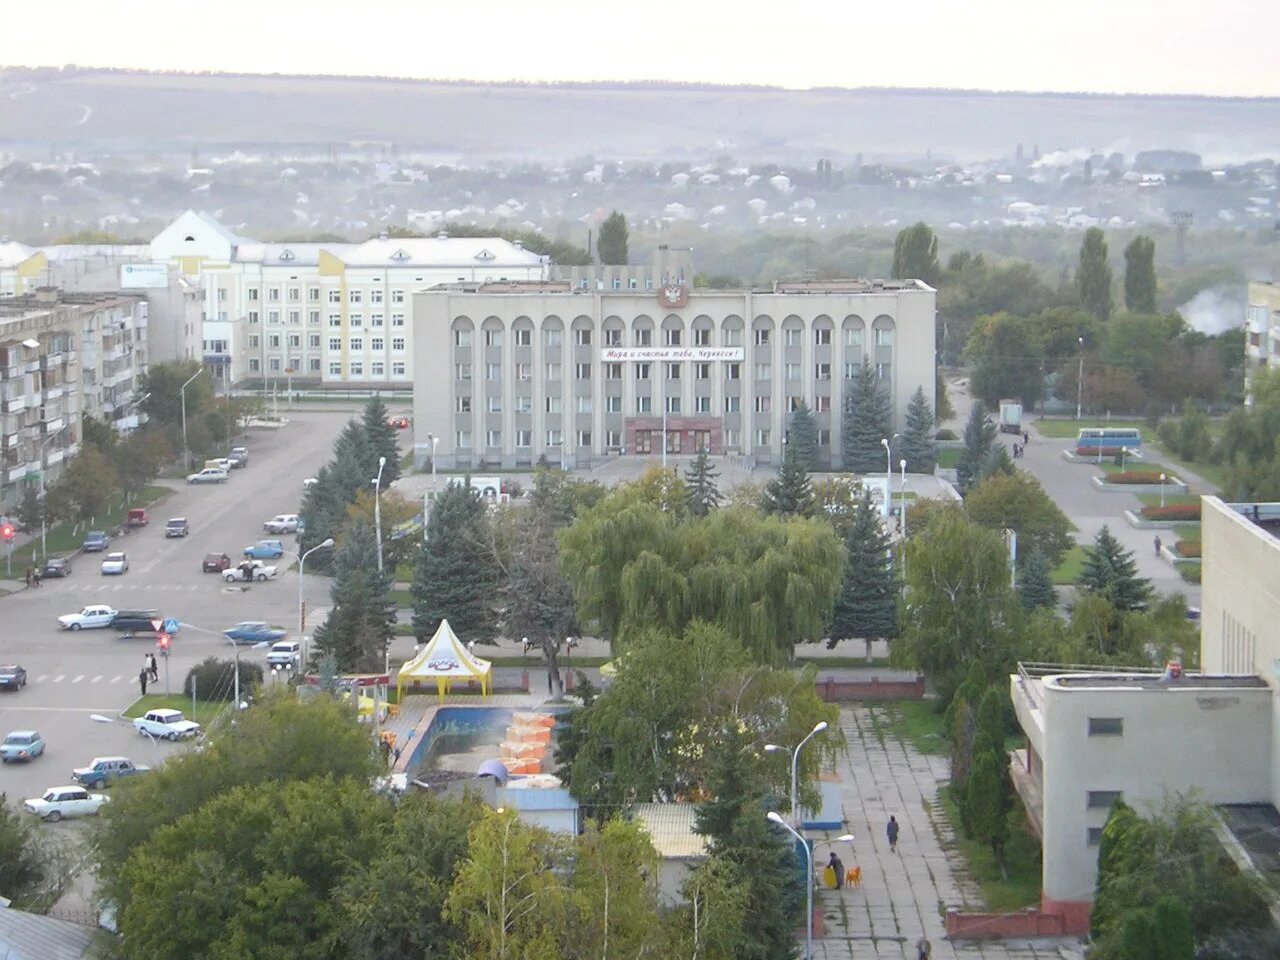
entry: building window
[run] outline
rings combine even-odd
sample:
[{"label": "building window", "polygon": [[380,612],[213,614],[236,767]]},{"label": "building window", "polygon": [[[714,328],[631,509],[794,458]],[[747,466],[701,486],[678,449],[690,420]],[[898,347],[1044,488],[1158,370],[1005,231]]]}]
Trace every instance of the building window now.
[{"label": "building window", "polygon": [[668,380],[677,380],[681,379],[682,364],[678,363],[666,363],[666,376]]},{"label": "building window", "polygon": [[397,362],[392,364],[392,376],[401,377],[405,376],[406,370],[406,365],[402,362]]},{"label": "building window", "polygon": [[308,346],[314,348],[319,348],[321,344],[321,338],[319,334],[310,334],[308,337]]},{"label": "building window", "polygon": [[560,446],[562,442],[562,431],[558,429],[549,429],[546,433],[546,445],[550,447]]},{"label": "building window", "polygon": [[741,376],[741,363],[729,363],[725,365],[725,380],[739,380]]},{"label": "building window", "polygon": [[848,347],[861,347],[863,342],[863,330],[860,328],[847,328],[845,332],[845,345]]},{"label": "building window", "polygon": [[307,316],[307,321],[309,325],[318,325],[320,322],[320,310],[309,310]]},{"label": "building window", "polygon": [[831,396],[817,396],[815,399],[815,411],[821,413],[826,412],[830,412],[831,406]]},{"label": "building window", "polygon": [[308,289],[308,302],[319,302],[320,298],[320,289],[316,286],[310,286]]},{"label": "building window", "polygon": [[711,330],[708,328],[702,328],[693,330],[693,344],[696,346],[711,346]]},{"label": "building window", "polygon": [[488,363],[486,366],[486,380],[491,381],[498,381],[501,377],[501,364],[497,363]]},{"label": "building window", "polygon": [[647,347],[651,346],[652,340],[652,331],[646,328],[644,329],[639,329],[635,331],[636,341],[636,346],[641,347]]},{"label": "building window", "polygon": [[467,363],[456,364],[455,379],[459,381],[467,381],[471,380],[471,364]]},{"label": "building window", "polygon": [[489,413],[498,413],[502,412],[502,402],[501,397],[492,395],[487,398],[487,409]]},{"label": "building window", "polygon": [[589,414],[593,412],[592,398],[587,396],[578,396],[576,399],[576,412],[580,414]]},{"label": "building window", "polygon": [[844,363],[844,379],[849,380],[855,379],[858,375],[861,365],[860,363],[850,362]]},{"label": "building window", "polygon": [[269,362],[270,370],[272,372],[279,372],[281,368],[281,364],[279,358],[271,358]]},{"label": "building window", "polygon": [[[280,290],[276,287],[271,287],[267,289],[267,300],[270,302],[280,302]],[[218,299],[222,301],[225,297],[224,291],[220,288],[218,291]]]},{"label": "building window", "polygon": [[351,313],[349,316],[349,324],[353,327],[361,327],[363,323],[363,318],[362,314],[356,313]]},{"label": "building window", "polygon": [[800,380],[800,365],[796,363],[787,363],[785,366],[785,379],[788,381]]},{"label": "building window", "polygon": [[529,448],[532,444],[532,431],[528,429],[517,429],[515,437],[515,446],[518,448]]},{"label": "building window", "polygon": [[290,287],[288,290],[288,296],[287,298],[289,302],[301,302],[301,290],[296,287]]},{"label": "building window", "polygon": [[738,347],[742,345],[742,329],[732,327],[724,330],[724,345],[728,347]]},{"label": "building window", "polygon": [[890,347],[893,343],[893,330],[886,328],[876,328],[875,333],[875,345],[878,347]]},{"label": "building window", "polygon": [[360,304],[362,301],[362,292],[358,290],[353,289],[349,291],[349,303],[354,304]]},{"label": "building window", "polygon": [[723,431],[724,445],[729,448],[736,448],[739,444],[739,430],[730,428]]},{"label": "building window", "polygon": [[585,328],[579,328],[574,331],[575,335],[575,342],[578,347],[587,347],[591,345],[592,339],[592,330]]},{"label": "building window", "polygon": [[1103,827],[1089,827],[1087,830],[1086,840],[1087,846],[1094,847],[1099,846],[1101,841],[1103,831]]},{"label": "building window", "polygon": [[622,396],[613,395],[605,398],[605,410],[609,413],[622,413]]},{"label": "building window", "polygon": [[829,381],[831,378],[831,363],[819,363],[815,365],[815,380],[820,381]]},{"label": "building window", "polygon": [[384,347],[384,339],[375,337],[371,339],[371,344],[370,348],[372,351],[379,352],[383,351]]},{"label": "building window", "polygon": [[260,344],[260,340],[259,336],[255,335],[251,335],[248,339],[249,343],[249,347],[254,349],[258,348]]},{"label": "building window", "polygon": [[610,347],[622,347],[622,335],[623,331],[618,329],[608,329],[604,331],[604,345]]},{"label": "building window", "polygon": [[767,380],[771,379],[771,363],[756,363],[754,369],[755,380]]},{"label": "building window", "polygon": [[341,327],[341,315],[337,313],[330,313],[328,317],[328,325],[334,328]]},{"label": "building window", "polygon": [[759,413],[767,412],[771,412],[771,397],[767,395],[765,396],[757,396],[755,399],[755,411]]},{"label": "building window", "polygon": [[338,290],[330,290],[328,293],[328,302],[332,304],[341,303],[341,292]]},{"label": "building window", "polygon": [[252,302],[255,302],[259,300],[259,289],[255,287],[250,287],[247,291],[247,299]]},{"label": "building window", "polygon": [[471,330],[457,329],[454,332],[455,347],[471,347]]},{"label": "building window", "polygon": [[[329,375],[334,377],[341,376],[341,362],[331,362],[329,365]],[[254,369],[253,364],[257,361],[251,361],[251,369]]]},{"label": "building window", "polygon": [[669,414],[677,414],[681,413],[681,398],[678,396],[668,396],[666,399],[666,412]]},{"label": "building window", "polygon": [[486,437],[486,446],[492,448],[496,448],[501,446],[501,431],[496,429],[487,430]]},{"label": "building window", "polygon": [[789,328],[784,331],[785,346],[790,347],[796,347],[800,346],[801,340],[802,330],[795,328]]},{"label": "building window", "polygon": [[350,362],[350,374],[353,376],[363,376],[363,366],[362,362]]},{"label": "building window", "polygon": [[558,415],[562,412],[561,398],[554,396],[544,397],[544,408],[546,413]]},{"label": "building window", "polygon": [[370,303],[377,304],[381,304],[383,301],[383,291],[379,289],[375,289],[370,292]]},{"label": "building window", "polygon": [[385,370],[384,363],[380,362],[373,362],[371,365],[371,376],[380,377],[384,375]]},{"label": "building window", "polygon": [[681,330],[677,328],[668,328],[664,330],[664,345],[670,347],[681,346]]},{"label": "building window", "polygon": [[546,364],[545,371],[545,379],[549,381],[558,381],[561,377],[561,364],[557,362],[551,362]]},{"label": "building window", "polygon": [[396,337],[392,339],[392,350],[395,352],[403,352],[405,348],[405,339],[402,337]]},{"label": "building window", "polygon": [[352,337],[350,341],[350,347],[352,351],[363,351],[363,339],[359,337]]},{"label": "building window", "polygon": [[545,333],[545,345],[549,348],[560,347],[562,343],[562,331],[558,329],[548,329]]},{"label": "building window", "polygon": [[397,304],[403,303],[405,299],[405,295],[403,290],[393,290],[391,296],[391,302]]},{"label": "building window", "polygon": [[279,349],[281,342],[280,335],[276,334],[273,334],[268,337],[268,346],[272,349]]},{"label": "building window", "polygon": [[337,352],[341,350],[341,338],[330,338],[328,342],[328,349],[331,351]]},{"label": "building window", "polygon": [[1109,809],[1114,801],[1123,800],[1123,791],[1087,791],[1087,809]]},{"label": "building window", "polygon": [[1088,721],[1088,736],[1123,736],[1123,718],[1096,718],[1090,717]]},{"label": "building window", "polygon": [[788,412],[796,412],[799,408],[802,401],[802,398],[798,396],[788,396],[786,399],[786,408]]},{"label": "building window", "polygon": [[248,323],[255,324],[259,323],[260,316],[258,311],[254,310],[252,311],[248,311],[247,317]]},{"label": "building window", "polygon": [[590,447],[592,443],[592,435],[590,430],[584,430],[586,429],[578,431],[577,439],[579,447]]},{"label": "building window", "polygon": [[529,414],[532,410],[532,399],[528,396],[517,396],[515,399],[515,412],[518,414]]},{"label": "building window", "polygon": [[760,429],[756,431],[756,446],[761,447],[768,447],[771,441],[771,431],[768,429]]},{"label": "building window", "polygon": [[589,380],[591,377],[591,369],[592,365],[589,363],[577,363],[575,366],[575,376],[577,380]]},{"label": "building window", "polygon": [[526,382],[532,379],[532,363],[516,363],[516,376],[517,380]]},{"label": "building window", "polygon": [[484,332],[484,339],[486,347],[501,347],[503,338],[501,329],[486,329]]},{"label": "building window", "polygon": [[267,314],[267,320],[269,324],[280,324],[280,310],[269,310]]},{"label": "building window", "polygon": [[736,396],[727,396],[725,399],[725,413],[736,413],[740,411],[740,397]]},{"label": "building window", "polygon": [[888,363],[878,363],[875,365],[876,375],[878,379],[888,379],[891,374],[891,365]]},{"label": "building window", "polygon": [[770,342],[770,335],[771,331],[767,328],[763,328],[754,330],[754,342],[756,346],[767,346]]},{"label": "building window", "polygon": [[696,413],[710,413],[711,405],[711,396],[703,395],[695,397],[695,405],[694,409]]},{"label": "building window", "polygon": [[370,322],[371,320],[371,326],[379,328],[383,327],[384,314],[380,313],[371,313]]},{"label": "building window", "polygon": [[814,331],[814,341],[816,346],[829,346],[831,343],[831,328],[816,328]]},{"label": "building window", "polygon": [[468,430],[458,430],[455,437],[456,443],[456,447],[460,449],[469,449],[471,446],[471,432]]},{"label": "building window", "polygon": [[621,447],[622,443],[622,432],[617,430],[609,430],[606,435],[606,446],[612,449],[617,449]]},{"label": "building window", "polygon": [[637,414],[648,414],[652,412],[652,401],[650,396],[638,396],[636,399],[636,410]]},{"label": "building window", "polygon": [[318,373],[321,369],[321,362],[319,358],[311,358],[309,362],[309,371],[311,372]]},{"label": "building window", "polygon": [[456,411],[459,413],[470,413],[472,410],[472,398],[469,396],[458,396],[456,399]]},{"label": "building window", "polygon": [[405,324],[405,317],[403,313],[392,313],[391,318],[393,327],[403,327]]},{"label": "building window", "polygon": [[650,379],[650,363],[646,362],[640,362],[635,364],[636,378],[638,380],[646,380]]},{"label": "building window", "polygon": [[831,439],[831,431],[828,429],[822,429],[818,431],[818,443],[820,447],[825,447],[830,445]]},{"label": "building window", "polygon": [[622,363],[608,363],[604,365],[605,380],[622,380]]},{"label": "building window", "polygon": [[513,331],[513,342],[515,346],[531,346],[531,329],[527,328],[520,328]]}]

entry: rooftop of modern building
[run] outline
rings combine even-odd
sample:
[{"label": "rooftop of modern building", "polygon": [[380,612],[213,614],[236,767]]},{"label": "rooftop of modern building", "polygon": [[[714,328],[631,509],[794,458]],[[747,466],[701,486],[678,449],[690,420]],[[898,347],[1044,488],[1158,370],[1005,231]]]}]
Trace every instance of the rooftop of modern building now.
[{"label": "rooftop of modern building", "polygon": [[810,280],[781,280],[774,283],[773,292],[787,294],[830,295],[880,293],[915,291],[930,291],[934,290],[922,281],[914,279],[850,279]]},{"label": "rooftop of modern building", "polygon": [[0,314],[9,317],[47,313],[60,306],[86,306],[101,309],[138,302],[146,299],[142,294],[110,291],[92,292],[73,292],[54,287],[40,287],[26,294],[0,299]]},{"label": "rooftop of modern building", "polygon": [[1228,503],[1224,502],[1224,506],[1235,512],[1256,527],[1264,531],[1276,540],[1276,545],[1280,547],[1280,502],[1258,502]]},{"label": "rooftop of modern building", "polygon": [[1124,667],[1034,662],[1019,662],[1017,673],[1022,680],[1029,683],[1040,681],[1045,687],[1062,690],[1155,691],[1227,689],[1268,689],[1267,683],[1257,675],[1205,674],[1143,666]]}]

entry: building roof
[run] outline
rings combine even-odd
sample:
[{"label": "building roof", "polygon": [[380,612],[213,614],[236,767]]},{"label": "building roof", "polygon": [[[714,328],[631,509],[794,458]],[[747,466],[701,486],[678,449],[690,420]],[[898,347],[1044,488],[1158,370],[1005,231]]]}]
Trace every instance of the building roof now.
[{"label": "building roof", "polygon": [[250,241],[242,241],[236,247],[233,258],[236,262],[260,263],[266,266],[277,266],[286,267],[296,265],[314,266],[318,264],[320,252],[325,251],[341,258],[350,251],[356,249],[357,244],[331,243],[262,243]]},{"label": "building roof", "polygon": [[433,238],[375,238],[337,254],[348,267],[407,267],[420,266],[435,267],[454,266],[470,268],[485,267],[540,267],[544,262],[543,257],[506,240],[496,237],[437,237]]},{"label": "building roof", "polygon": [[115,261],[150,260],[150,244],[56,244],[41,247],[40,251],[51,261],[57,262],[62,261],[96,259]]},{"label": "building roof", "polygon": [[690,804],[641,803],[634,806],[633,811],[635,816],[644,826],[653,845],[661,857],[670,859],[700,857],[706,854],[706,838],[694,832],[697,806]]},{"label": "building roof", "polygon": [[35,914],[15,909],[0,909],[0,960],[80,960],[92,955],[94,945],[102,936],[97,929],[48,916]]},{"label": "building roof", "polygon": [[1238,689],[1270,689],[1262,678],[1252,675],[1217,675],[1185,674],[1175,679],[1165,679],[1161,674],[1102,674],[1060,675],[1043,677],[1045,685],[1060,688],[1120,691],[1125,690]]},{"label": "building roof", "polygon": [[36,254],[37,250],[17,241],[5,239],[0,241],[0,267],[14,267],[23,263]]}]

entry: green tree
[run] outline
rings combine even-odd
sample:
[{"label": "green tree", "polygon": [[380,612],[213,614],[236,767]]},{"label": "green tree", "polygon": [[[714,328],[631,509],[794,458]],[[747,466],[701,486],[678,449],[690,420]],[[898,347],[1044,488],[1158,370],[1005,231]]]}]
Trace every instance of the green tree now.
[{"label": "green tree", "polygon": [[842,423],[841,454],[842,467],[847,471],[865,474],[876,472],[883,464],[883,450],[881,440],[890,436],[891,411],[888,398],[882,389],[868,360],[864,358],[862,365],[848,384]]},{"label": "green tree", "polygon": [[998,433],[996,426],[986,415],[985,409],[980,402],[974,402],[963,436],[965,446],[956,462],[957,486],[963,495],[979,480],[984,467],[996,445]]},{"label": "green tree", "polygon": [[819,455],[817,422],[812,411],[802,398],[791,416],[790,426],[786,436],[787,446],[795,450],[801,464],[807,472],[817,468]]},{"label": "green tree", "polygon": [[51,523],[53,518],[46,515],[47,497],[41,498],[38,487],[28,486],[22,490],[22,498],[19,502],[16,512],[16,526],[19,531],[26,534],[38,533],[43,522]]},{"label": "green tree", "polygon": [[989,845],[1003,877],[1008,878],[1004,849],[1009,833],[1008,821],[1011,802],[1007,757],[1000,748],[980,751],[975,744],[974,757],[966,786],[965,802],[970,833],[973,838]]},{"label": "green tree", "polygon": [[341,546],[334,552],[334,579],[330,593],[333,606],[325,622],[315,630],[312,652],[315,661],[329,653],[335,658],[338,670],[343,673],[370,672],[382,669],[395,619],[395,609],[390,600],[391,574],[387,571],[379,572],[373,525],[358,519],[348,526]]},{"label": "green tree", "polygon": [[979,318],[965,349],[974,365],[970,380],[972,393],[994,408],[1004,398],[1016,398],[1028,409],[1033,409],[1044,394],[1043,347],[1032,324],[1025,319],[1005,314]]},{"label": "green tree", "polygon": [[[88,522],[104,514],[117,491],[118,477],[116,471],[107,458],[97,447],[87,446],[75,457],[47,496],[65,505],[65,513],[82,522]],[[62,509],[52,508],[51,512],[63,513]]]},{"label": "green tree", "polygon": [[661,957],[687,957],[691,960],[737,960],[741,953],[745,926],[751,907],[748,901],[749,889],[737,867],[725,858],[712,856],[701,862],[690,872],[681,888],[684,902],[668,913],[663,924],[666,941],[660,952]]},{"label": "green tree", "polygon": [[214,404],[214,392],[212,379],[208,374],[198,375],[203,368],[198,359],[148,364],[145,372],[138,376],[137,394],[145,397],[140,406],[150,420],[164,427],[176,427],[180,438],[184,396],[186,417],[189,424],[199,418]]},{"label": "green tree", "polygon": [[1094,937],[1101,937],[1115,924],[1119,923],[1119,907],[1112,901],[1111,886],[1116,877],[1123,875],[1124,866],[1121,853],[1129,848],[1124,835],[1138,824],[1139,818],[1132,808],[1122,800],[1117,798],[1112,803],[1100,837],[1095,895],[1091,911],[1090,924]]},{"label": "green tree", "polygon": [[892,276],[896,279],[919,279],[932,286],[937,286],[941,273],[937,256],[938,240],[932,229],[921,221],[899,231],[895,238],[892,267]]},{"label": "green tree", "polygon": [[1042,550],[1037,547],[1032,547],[1021,562],[1018,574],[1018,594],[1025,608],[1030,611],[1039,608],[1054,609],[1057,605],[1057,596],[1052,581],[1051,570]]},{"label": "green tree", "polygon": [[172,452],[161,430],[146,427],[134,431],[120,441],[115,450],[113,458],[121,484],[127,496],[134,498],[140,495],[147,484],[158,475],[163,464],[172,457]]},{"label": "green tree", "polygon": [[597,245],[597,253],[601,263],[607,265],[628,265],[628,226],[625,215],[614,209],[601,225]]},{"label": "green tree", "polygon": [[112,458],[120,441],[120,436],[110,422],[85,413],[81,418],[81,437],[83,446],[94,446],[105,456]]},{"label": "green tree", "polygon": [[657,854],[641,824],[615,816],[598,825],[590,821],[575,843],[571,898],[571,919],[564,957],[601,960],[643,957],[657,945],[660,933],[660,919],[655,889],[650,880],[659,870]]},{"label": "green tree", "polygon": [[1137,235],[1124,249],[1125,266],[1124,281],[1124,300],[1126,309],[1135,313],[1152,314],[1156,312],[1156,299],[1157,287],[1154,257],[1155,253],[1155,243],[1149,236]]},{"label": "green tree", "polygon": [[418,641],[425,641],[433,635],[442,620],[447,619],[456,635],[465,642],[488,642],[495,636],[497,621],[494,593],[499,584],[486,505],[467,479],[465,483],[449,484],[432,505],[427,537],[418,554],[411,588],[414,601],[413,628]]},{"label": "green tree", "polygon": [[1008,473],[998,472],[985,478],[967,492],[964,503],[965,511],[973,521],[994,530],[1013,529],[1018,535],[1018,558],[1024,559],[1037,548],[1051,565],[1057,565],[1074,543],[1070,521],[1035,478],[1025,471],[1014,470]]},{"label": "green tree", "polygon": [[950,400],[948,390],[942,373],[939,369],[935,374],[935,404],[934,419],[935,425],[951,419],[956,415]]},{"label": "green tree", "polygon": [[707,451],[704,449],[699,451],[685,475],[685,485],[688,513],[695,517],[703,517],[719,506],[724,499],[716,484],[718,474],[711,464]]},{"label": "green tree", "polygon": [[854,504],[844,538],[846,562],[840,595],[837,600],[829,632],[833,641],[844,638],[891,639],[898,635],[898,592],[892,568],[890,538],[882,523],[879,511],[868,492],[864,491]]},{"label": "green tree", "polygon": [[370,479],[377,476],[379,457],[386,457],[382,473],[382,486],[384,490],[401,476],[400,456],[396,431],[388,422],[389,412],[385,403],[379,396],[375,395],[366,401],[361,421],[364,435],[370,451]]},{"label": "green tree", "polygon": [[907,460],[907,470],[912,473],[921,473],[932,474],[936,466],[937,449],[934,437],[934,415],[922,388],[917,388],[908,406],[905,425],[902,435],[900,447],[901,458]]},{"label": "green tree", "polygon": [[1158,936],[1153,911],[1147,907],[1132,912],[1123,918],[1121,930],[1119,953],[1120,960],[1159,960],[1156,943]]},{"label": "green tree", "polygon": [[1085,559],[1076,583],[1085,590],[1103,597],[1118,610],[1124,612],[1145,609],[1151,593],[1150,582],[1138,575],[1133,552],[1124,550],[1105,524],[1095,537],[1092,546],[1084,547]]},{"label": "green tree", "polygon": [[73,865],[70,852],[41,834],[25,811],[8,805],[6,795],[0,793],[0,887],[16,908],[42,913],[51,908],[71,882]]},{"label": "green tree", "polygon": [[501,608],[500,623],[505,636],[530,640],[541,649],[553,674],[558,672],[558,655],[567,637],[577,632],[578,627],[572,589],[559,568],[560,553],[556,523],[558,514],[547,501],[537,501],[525,508],[509,505],[502,506],[491,522],[495,545],[496,579]]},{"label": "green tree", "polygon": [[1094,227],[1087,230],[1082,242],[1076,280],[1077,290],[1082,307],[1102,321],[1108,320],[1112,311],[1112,271],[1108,259],[1108,250],[1104,232],[1100,228]]},{"label": "green tree", "polygon": [[814,510],[814,497],[803,450],[789,444],[785,449],[782,463],[776,475],[765,485],[762,507],[765,514],[782,516],[811,516]]}]

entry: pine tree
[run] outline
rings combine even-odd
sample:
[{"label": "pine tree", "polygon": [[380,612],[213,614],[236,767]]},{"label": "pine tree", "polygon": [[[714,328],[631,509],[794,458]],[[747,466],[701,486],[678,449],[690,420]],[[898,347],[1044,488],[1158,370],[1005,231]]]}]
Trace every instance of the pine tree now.
[{"label": "pine tree", "polygon": [[806,471],[811,471],[817,468],[818,454],[818,426],[813,413],[803,398],[791,416],[790,428],[787,434],[788,446],[795,451],[800,462]]},{"label": "pine tree", "polygon": [[1018,573],[1018,593],[1024,607],[1029,611],[1038,608],[1054,609],[1057,605],[1057,599],[1048,562],[1040,549],[1032,548],[1027,554]]},{"label": "pine tree", "polygon": [[384,490],[401,476],[400,456],[395,429],[388,422],[389,414],[386,406],[380,397],[374,395],[366,403],[362,419],[363,430],[370,452],[371,478],[377,475],[377,461],[380,456],[386,458],[382,474],[382,486]]},{"label": "pine tree", "polygon": [[922,388],[917,388],[908,406],[905,424],[900,443],[901,458],[907,460],[907,470],[912,473],[932,474],[935,468],[937,459],[936,442],[934,438],[934,413],[931,409]]},{"label": "pine tree", "polygon": [[772,515],[782,515],[811,516],[815,508],[814,496],[808,473],[801,460],[801,456],[789,443],[785,450],[782,464],[774,478],[769,481],[764,488],[761,506],[764,513]]},{"label": "pine tree", "polygon": [[965,429],[963,438],[965,445],[956,464],[957,486],[962,494],[980,480],[983,467],[996,445],[997,429],[994,423],[986,416],[985,409],[980,402],[974,402]]},{"label": "pine tree", "polygon": [[625,215],[614,209],[601,225],[597,245],[597,253],[601,263],[607,265],[626,265],[628,261],[628,226]]},{"label": "pine tree", "polygon": [[848,638],[891,639],[898,635],[898,595],[890,553],[890,538],[881,521],[880,514],[869,493],[865,490],[854,504],[845,539],[846,561],[843,585],[835,607],[829,633],[833,640]]},{"label": "pine tree", "polygon": [[1156,310],[1157,283],[1154,260],[1155,250],[1155,243],[1149,236],[1138,235],[1125,248],[1124,298],[1126,308],[1133,313],[1154,314]]},{"label": "pine tree", "polygon": [[712,466],[707,451],[704,449],[699,451],[685,475],[685,487],[689,514],[694,517],[703,517],[718,507],[723,500],[723,496],[716,485],[718,474]]},{"label": "pine tree", "polygon": [[376,541],[372,525],[359,519],[349,525],[345,532],[342,545],[334,557],[334,579],[330,594],[333,606],[324,624],[314,632],[313,651],[317,662],[328,654],[333,657],[339,671],[344,673],[380,671],[384,666],[384,658],[395,620],[394,608],[389,599],[390,576],[377,570]]},{"label": "pine tree", "polygon": [[1104,525],[1095,538],[1092,546],[1084,548],[1085,560],[1076,583],[1085,590],[1103,597],[1122,613],[1145,609],[1151,592],[1150,582],[1138,575],[1133,552],[1125,550],[1110,532],[1109,527]]},{"label": "pine tree", "polygon": [[1105,322],[1110,317],[1112,310],[1112,271],[1108,261],[1108,250],[1104,232],[1100,228],[1094,227],[1087,230],[1081,246],[1079,267],[1076,280],[1082,308]]},{"label": "pine tree", "polygon": [[891,412],[888,398],[880,388],[875,373],[868,360],[864,359],[863,364],[849,383],[845,399],[841,444],[841,463],[846,471],[865,474],[877,472],[884,466],[884,455],[881,440],[890,436]]},{"label": "pine tree", "polygon": [[465,642],[486,642],[494,636],[496,616],[493,600],[499,578],[490,547],[486,508],[478,493],[471,489],[468,477],[466,483],[449,485],[435,501],[432,507],[428,537],[417,557],[411,589],[414,601],[413,625],[415,636],[421,641],[429,640],[443,619],[447,619],[455,634]]},{"label": "pine tree", "polygon": [[979,483],[997,474],[1013,475],[1017,469],[1005,446],[998,443],[991,451],[980,467],[978,479]]}]

